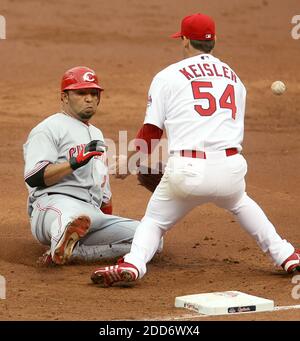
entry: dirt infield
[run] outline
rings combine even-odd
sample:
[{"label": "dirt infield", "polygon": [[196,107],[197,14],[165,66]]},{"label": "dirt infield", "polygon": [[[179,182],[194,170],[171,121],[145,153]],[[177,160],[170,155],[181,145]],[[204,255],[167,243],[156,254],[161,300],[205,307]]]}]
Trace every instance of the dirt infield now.
[{"label": "dirt infield", "polygon": [[[73,265],[48,269],[37,268],[36,261],[45,249],[32,238],[26,211],[27,192],[24,184],[22,146],[33,125],[60,109],[59,85],[62,74],[66,69],[78,65],[87,65],[96,70],[105,89],[99,112],[92,122],[101,129],[106,137],[117,141],[119,130],[127,130],[130,140],[143,122],[148,88],[152,78],[159,70],[181,58],[180,42],[168,38],[178,29],[181,18],[194,12],[203,12],[216,18],[218,39],[215,54],[234,68],[248,89],[244,154],[248,162],[247,191],[263,208],[282,236],[300,247],[299,213],[300,209],[300,119],[299,80],[300,40],[291,39],[292,17],[299,13],[299,0],[246,0],[210,1],[178,0],[154,0],[147,2],[136,0],[123,0],[86,2],[74,0],[44,2],[40,0],[15,1],[1,0],[0,15],[5,16],[7,24],[7,40],[0,40],[1,89],[0,93],[1,153],[0,274],[6,278],[7,298],[0,301],[0,320],[108,320],[179,319],[188,313],[174,307],[174,297],[188,294],[217,291],[236,290],[271,299],[279,306],[300,304],[290,296],[294,285],[281,269],[274,268],[270,260],[238,225],[231,215],[210,205],[195,209],[167,234],[164,251],[152,261],[148,275],[133,288],[121,288],[101,289],[91,284],[89,277],[95,265]],[[123,181],[111,178],[114,203],[114,213],[140,219],[143,215],[150,194],[138,186],[134,175]],[[300,309],[277,312],[214,318],[215,320],[300,320]],[[289,90],[282,96],[274,96],[270,90],[271,83],[277,79],[285,82]]]}]

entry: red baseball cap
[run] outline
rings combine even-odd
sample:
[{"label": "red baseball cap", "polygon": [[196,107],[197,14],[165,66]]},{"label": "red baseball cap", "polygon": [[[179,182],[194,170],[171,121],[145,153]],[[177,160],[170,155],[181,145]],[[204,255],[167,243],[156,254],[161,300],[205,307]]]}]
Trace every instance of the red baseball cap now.
[{"label": "red baseball cap", "polygon": [[178,38],[184,36],[189,39],[194,40],[214,40],[215,36],[215,25],[214,20],[210,17],[200,13],[187,16],[182,20],[181,25],[181,31],[176,33],[171,36],[173,38]]},{"label": "red baseball cap", "polygon": [[98,78],[95,72],[91,69],[87,67],[83,66],[79,66],[68,70],[64,73],[61,83],[61,91],[70,90],[82,89],[89,88],[99,89],[102,92],[103,88],[99,86],[99,83]]}]

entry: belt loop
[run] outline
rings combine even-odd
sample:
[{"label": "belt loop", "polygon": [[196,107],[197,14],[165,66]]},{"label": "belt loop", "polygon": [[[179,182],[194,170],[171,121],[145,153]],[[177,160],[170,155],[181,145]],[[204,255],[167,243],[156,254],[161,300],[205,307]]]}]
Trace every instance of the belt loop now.
[{"label": "belt loop", "polygon": [[180,152],[180,156],[185,157],[195,158],[206,159],[206,155],[205,152],[201,151],[193,150],[181,150]]}]

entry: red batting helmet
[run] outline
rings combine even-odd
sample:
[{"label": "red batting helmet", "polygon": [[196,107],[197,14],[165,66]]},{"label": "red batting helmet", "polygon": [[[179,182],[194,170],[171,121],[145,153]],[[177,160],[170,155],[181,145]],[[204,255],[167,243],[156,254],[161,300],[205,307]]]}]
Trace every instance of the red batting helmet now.
[{"label": "red batting helmet", "polygon": [[91,69],[87,67],[82,66],[78,66],[68,70],[63,76],[61,83],[61,91],[70,90],[82,89],[89,88],[93,88],[98,89],[101,91],[104,89],[99,86],[99,82],[96,73]]}]

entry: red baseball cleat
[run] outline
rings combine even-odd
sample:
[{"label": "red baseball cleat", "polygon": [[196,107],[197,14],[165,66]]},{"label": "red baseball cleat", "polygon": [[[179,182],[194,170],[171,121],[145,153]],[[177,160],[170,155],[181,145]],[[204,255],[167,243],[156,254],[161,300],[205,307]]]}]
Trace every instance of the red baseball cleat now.
[{"label": "red baseball cleat", "polygon": [[51,254],[51,250],[49,249],[40,257],[39,257],[37,261],[37,265],[41,267],[47,267],[54,266],[55,264],[52,259]]},{"label": "red baseball cleat", "polygon": [[284,270],[288,273],[292,273],[296,271],[300,271],[300,251],[298,248],[294,253],[283,262],[281,266],[282,266]]},{"label": "red baseball cleat", "polygon": [[122,257],[118,262],[118,264],[113,266],[108,266],[99,268],[92,273],[91,279],[94,283],[99,285],[103,287],[109,287],[116,283],[119,285],[125,285],[129,283],[137,280],[139,272],[137,268],[133,265],[129,263],[124,262]]},{"label": "red baseball cleat", "polygon": [[88,231],[90,226],[90,218],[86,216],[80,216],[71,222],[67,226],[65,230],[57,244],[55,248],[54,253],[52,256],[52,261],[56,264],[64,264],[68,261],[72,254],[74,247],[80,238],[84,237]]}]

